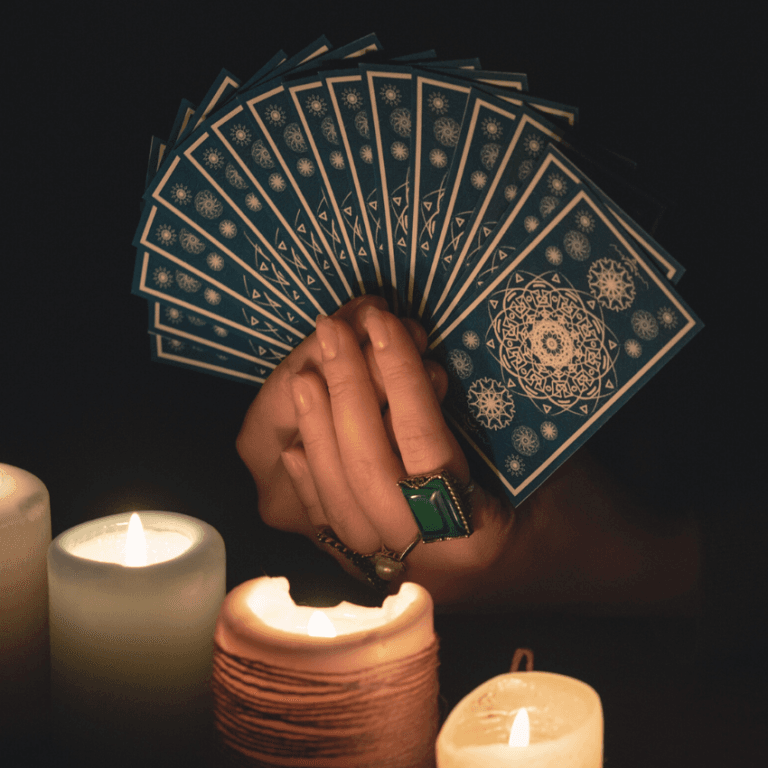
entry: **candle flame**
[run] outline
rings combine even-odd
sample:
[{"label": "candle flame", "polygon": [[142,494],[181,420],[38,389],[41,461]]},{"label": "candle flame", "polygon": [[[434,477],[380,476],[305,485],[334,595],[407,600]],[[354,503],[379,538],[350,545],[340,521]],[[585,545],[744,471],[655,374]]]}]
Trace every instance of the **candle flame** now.
[{"label": "candle flame", "polygon": [[529,745],[530,739],[530,727],[529,716],[526,708],[522,707],[517,713],[513,721],[508,742],[509,746],[516,747],[524,747]]},{"label": "candle flame", "polygon": [[316,637],[337,637],[337,632],[332,622],[323,611],[317,610],[311,616],[307,625],[307,632],[309,636]]},{"label": "candle flame", "polygon": [[138,513],[132,513],[129,523],[126,539],[125,556],[125,565],[129,567],[139,567],[147,565],[147,545],[144,530]]}]

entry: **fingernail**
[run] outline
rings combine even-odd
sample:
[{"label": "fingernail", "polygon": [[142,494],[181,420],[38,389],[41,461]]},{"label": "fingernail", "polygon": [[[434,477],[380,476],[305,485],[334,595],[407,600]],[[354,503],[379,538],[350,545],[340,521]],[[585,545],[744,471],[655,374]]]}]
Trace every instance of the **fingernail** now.
[{"label": "fingernail", "polygon": [[311,392],[307,384],[300,375],[293,375],[290,380],[290,384],[294,405],[298,413],[302,415],[308,413],[311,408],[312,402]]},{"label": "fingernail", "polygon": [[374,307],[367,307],[365,315],[364,324],[369,336],[374,349],[382,350],[390,343],[390,334],[382,314],[379,310]]},{"label": "fingernail", "polygon": [[318,315],[316,322],[316,330],[321,349],[322,358],[325,363],[332,360],[337,356],[339,342],[337,332],[331,320],[326,315]]},{"label": "fingernail", "polygon": [[281,458],[286,469],[289,475],[293,477],[300,477],[303,472],[303,467],[301,462],[290,447],[281,452]]}]

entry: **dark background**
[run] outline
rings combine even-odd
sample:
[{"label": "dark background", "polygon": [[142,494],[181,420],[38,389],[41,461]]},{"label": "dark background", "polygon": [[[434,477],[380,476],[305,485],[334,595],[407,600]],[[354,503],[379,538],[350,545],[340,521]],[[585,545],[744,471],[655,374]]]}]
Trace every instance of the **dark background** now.
[{"label": "dark background", "polygon": [[340,588],[336,566],[309,543],[265,528],[258,519],[255,487],[234,451],[235,437],[254,392],[246,386],[150,362],[145,302],[130,295],[134,253],[131,244],[138,218],[150,135],[168,136],[180,98],[198,101],[222,66],[244,80],[281,47],[291,55],[323,33],[337,46],[373,31],[392,54],[434,49],[444,58],[479,56],[484,68],[527,72],[532,94],[579,105],[583,130],[638,164],[627,176],[654,191],[668,207],[654,235],[688,270],[677,288],[707,327],[591,440],[590,448],[663,515],[694,511],[702,522],[706,544],[706,609],[702,618],[616,619],[559,616],[441,617],[443,693],[450,706],[485,678],[506,670],[515,646],[533,646],[538,667],[581,677],[601,693],[606,714],[606,766],[718,765],[751,756],[761,737],[764,713],[765,505],[761,482],[764,461],[765,249],[762,220],[766,185],[763,126],[765,57],[758,22],[732,5],[685,15],[673,8],[619,2],[600,10],[578,3],[468,3],[450,10],[443,4],[224,2],[213,4],[65,4],[53,11],[22,4],[5,13],[6,54],[3,132],[3,228],[0,249],[0,460],[38,474],[51,491],[54,536],[79,522],[128,509],[170,509],[203,518],[220,530],[228,549],[228,588],[261,574],[288,574],[334,594]]}]

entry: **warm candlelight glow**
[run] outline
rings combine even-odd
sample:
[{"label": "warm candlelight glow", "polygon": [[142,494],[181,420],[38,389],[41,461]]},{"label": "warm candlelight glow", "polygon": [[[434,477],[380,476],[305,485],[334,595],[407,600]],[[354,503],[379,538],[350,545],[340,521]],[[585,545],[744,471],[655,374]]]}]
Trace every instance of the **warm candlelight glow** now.
[{"label": "warm candlelight glow", "polygon": [[307,632],[309,636],[316,637],[336,637],[337,633],[332,622],[323,611],[317,610],[310,617],[307,627]]},{"label": "warm candlelight glow", "polygon": [[0,467],[0,500],[12,495],[16,489],[16,484],[13,477],[5,472]]},{"label": "warm candlelight glow", "polygon": [[511,747],[525,747],[529,746],[530,736],[530,724],[528,712],[526,707],[522,707],[517,713],[513,721],[509,737],[508,745]]},{"label": "warm candlelight glow", "polygon": [[147,565],[147,545],[146,538],[142,524],[139,515],[134,512],[130,517],[126,539],[125,556],[125,565],[129,567],[141,567]]}]

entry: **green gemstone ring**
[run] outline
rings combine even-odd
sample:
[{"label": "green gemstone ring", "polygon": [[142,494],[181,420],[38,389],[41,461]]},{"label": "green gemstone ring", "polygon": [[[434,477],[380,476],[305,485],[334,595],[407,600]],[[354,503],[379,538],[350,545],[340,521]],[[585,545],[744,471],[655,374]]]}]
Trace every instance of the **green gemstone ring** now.
[{"label": "green gemstone ring", "polygon": [[444,469],[428,474],[403,478],[397,482],[410,507],[424,542],[429,543],[467,537],[472,534],[471,519],[471,510],[468,497],[474,488],[472,481],[465,486]]}]

